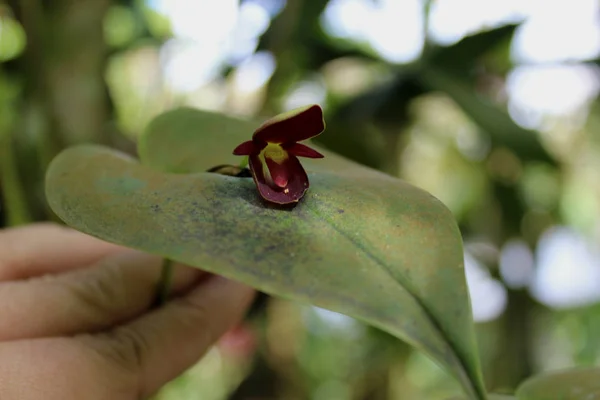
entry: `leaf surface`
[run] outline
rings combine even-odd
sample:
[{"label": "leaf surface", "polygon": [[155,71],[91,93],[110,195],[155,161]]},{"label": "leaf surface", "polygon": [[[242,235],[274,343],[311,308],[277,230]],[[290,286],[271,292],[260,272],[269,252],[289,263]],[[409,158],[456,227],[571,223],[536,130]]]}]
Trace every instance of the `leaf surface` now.
[{"label": "leaf surface", "polygon": [[[493,394],[488,394],[487,397],[488,400],[516,400],[518,399],[514,397],[509,395]],[[463,396],[457,396],[459,397],[453,397],[445,400],[468,400],[468,398]]]},{"label": "leaf surface", "polygon": [[99,146],[80,146],[65,150],[52,162],[47,175],[47,197],[52,208],[68,225],[102,239],[166,257],[243,282],[270,294],[316,305],[363,320],[400,338],[422,350],[448,369],[461,383],[471,399],[483,399],[484,395],[463,265],[463,251],[460,233],[449,210],[431,195],[398,179],[360,166],[328,152],[323,160],[303,160],[312,185],[303,200],[293,210],[266,206],[259,197],[251,178],[239,178],[202,172],[218,164],[239,163],[240,158],[230,155],[233,148],[250,137],[258,123],[190,109],[180,109],[158,116],[138,144],[142,164],[118,152]]},{"label": "leaf surface", "polygon": [[516,392],[518,400],[593,400],[600,399],[600,368],[579,368],[575,369],[545,373],[535,376],[522,383]]}]

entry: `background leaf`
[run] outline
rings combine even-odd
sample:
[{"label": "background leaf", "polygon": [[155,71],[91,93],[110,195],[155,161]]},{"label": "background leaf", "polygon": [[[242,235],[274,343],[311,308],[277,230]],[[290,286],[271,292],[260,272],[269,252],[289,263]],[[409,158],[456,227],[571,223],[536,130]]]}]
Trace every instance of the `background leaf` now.
[{"label": "background leaf", "polygon": [[[488,400],[517,400],[515,397],[508,395],[492,394],[488,394],[487,397]],[[465,397],[460,396],[458,397],[453,397],[446,400],[469,400]]]},{"label": "background leaf", "polygon": [[264,207],[251,180],[206,173],[172,175],[155,170],[193,172],[240,159],[230,155],[234,146],[249,137],[258,124],[205,112],[184,109],[167,113],[153,122],[140,144],[140,158],[154,169],[137,163],[120,153],[99,146],[82,146],[66,150],[53,161],[47,176],[47,195],[53,210],[69,225],[102,239],[158,254],[244,282],[268,293],[307,302],[364,320],[418,347],[449,369],[472,398],[484,398],[464,273],[461,237],[452,215],[439,201],[427,193],[401,181],[330,154],[325,160],[306,163],[312,187],[302,202],[291,211]]},{"label": "background leaf", "polygon": [[517,396],[518,400],[591,400],[600,398],[600,368],[581,368],[554,372],[544,373],[526,380],[517,390]]},{"label": "background leaf", "polygon": [[488,99],[479,95],[463,76],[434,66],[423,66],[420,72],[419,78],[423,84],[433,90],[438,90],[443,92],[453,99],[474,122],[479,125],[481,129],[489,135],[495,145],[506,146],[515,152],[522,160],[529,161],[533,160],[546,162],[554,164],[554,160],[541,143],[536,132],[523,128],[516,124],[506,112],[494,104]]},{"label": "background leaf", "polygon": [[509,24],[486,31],[467,36],[451,46],[443,47],[435,47],[431,50],[431,55],[427,58],[427,62],[442,69],[464,75],[470,74],[476,65],[474,62],[495,48],[504,45],[508,46],[518,25],[514,24]]},{"label": "background leaf", "polygon": [[[233,148],[251,137],[253,131],[260,125],[260,121],[251,121],[229,117],[216,113],[183,107],[163,114],[154,119],[149,125],[145,133],[139,138],[138,153],[142,163],[160,171],[175,173],[185,173],[204,172],[210,168],[222,164],[231,164],[236,165],[240,163],[241,157],[232,155]],[[318,171],[341,172],[348,171],[349,167],[364,175],[381,175],[376,171],[361,167],[329,151],[320,149],[326,157],[318,160],[308,159],[302,159],[302,163],[307,170]],[[303,143],[315,147],[309,139]]]}]

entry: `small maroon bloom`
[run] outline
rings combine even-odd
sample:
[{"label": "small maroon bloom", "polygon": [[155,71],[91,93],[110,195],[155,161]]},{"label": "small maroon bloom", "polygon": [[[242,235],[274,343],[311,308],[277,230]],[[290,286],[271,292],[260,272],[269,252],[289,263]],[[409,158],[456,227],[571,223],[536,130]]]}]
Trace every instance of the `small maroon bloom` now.
[{"label": "small maroon bloom", "polygon": [[287,204],[297,202],[303,197],[309,186],[308,177],[297,157],[323,158],[323,155],[311,148],[298,142],[317,136],[324,131],[325,127],[322,110],[319,105],[310,105],[277,115],[263,123],[254,133],[251,140],[241,144],[234,149],[233,155],[249,155],[249,167],[255,183],[261,196],[267,201],[279,204]]}]

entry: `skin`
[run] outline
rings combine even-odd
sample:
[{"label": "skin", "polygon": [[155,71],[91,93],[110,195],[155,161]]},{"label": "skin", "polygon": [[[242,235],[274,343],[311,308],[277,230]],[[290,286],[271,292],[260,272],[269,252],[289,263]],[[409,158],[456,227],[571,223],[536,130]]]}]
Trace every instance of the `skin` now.
[{"label": "skin", "polygon": [[253,299],[254,291],[244,285],[182,265],[174,265],[173,296],[160,308],[151,308],[160,274],[161,258],[129,250],[54,224],[36,224],[0,231],[0,399],[52,399],[125,400],[146,398],[191,366],[228,330],[240,321]]}]

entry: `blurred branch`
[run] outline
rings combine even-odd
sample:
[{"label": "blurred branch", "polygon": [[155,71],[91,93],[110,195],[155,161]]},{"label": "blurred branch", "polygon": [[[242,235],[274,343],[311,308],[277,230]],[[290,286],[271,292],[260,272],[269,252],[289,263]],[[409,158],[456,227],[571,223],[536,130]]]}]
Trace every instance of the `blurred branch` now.
[{"label": "blurred branch", "polygon": [[5,208],[4,212],[6,219],[6,226],[15,226],[25,224],[32,221],[32,216],[28,208],[24,187],[20,178],[16,162],[11,130],[10,129],[0,129],[0,181],[2,197],[2,204]]},{"label": "blurred branch", "polygon": [[500,332],[498,346],[500,350],[498,356],[494,361],[493,372],[487,379],[490,387],[495,391],[513,391],[524,380],[533,374],[532,356],[533,328],[533,320],[535,304],[526,290],[510,290],[508,294],[508,302],[506,310],[500,321]]},{"label": "blurred branch", "polygon": [[81,142],[103,142],[102,131],[107,118],[106,103],[103,77],[106,52],[103,33],[103,19],[111,0],[57,0],[44,5],[38,0],[9,0],[27,34],[27,45],[21,68],[26,75],[28,101],[40,104],[46,116],[48,127],[48,134],[57,148],[70,144]]},{"label": "blurred branch", "polygon": [[289,0],[282,12],[273,20],[270,27],[261,38],[258,46],[259,50],[267,50],[273,54],[277,62],[275,71],[267,86],[266,102],[260,114],[267,115],[275,114],[280,111],[280,101],[292,84],[303,75],[307,68],[308,60],[315,51],[307,43],[312,42],[311,37],[320,34],[320,16],[329,0]]},{"label": "blurred branch", "polygon": [[25,62],[20,65],[27,75],[28,79],[26,80],[27,90],[44,94],[47,92],[43,71],[44,59],[44,47],[41,43],[43,37],[42,33],[44,29],[43,12],[41,3],[37,0],[8,0],[8,3],[11,7],[25,30],[27,39],[27,44],[23,58]]},{"label": "blurred branch", "polygon": [[111,0],[58,0],[51,2],[43,2],[39,0],[9,0],[9,4],[25,30],[27,43],[23,56],[14,63],[17,69],[10,72],[24,83],[23,93],[15,109],[17,120],[13,122],[14,130],[11,146],[14,151],[11,155],[12,174],[20,178],[22,197],[18,205],[11,203],[10,208],[29,207],[29,213],[33,219],[45,219],[54,217],[45,203],[43,185],[46,166],[60,149],[71,144],[83,142],[105,142],[104,127],[108,119],[107,94],[103,78],[105,57],[103,22],[105,12]]},{"label": "blurred branch", "polygon": [[[15,102],[13,109],[15,117],[8,138],[11,153],[4,168],[10,168],[12,177],[19,180],[18,184],[20,190],[13,186],[14,194],[5,193],[7,211],[8,215],[26,213],[28,221],[44,218],[47,209],[45,203],[41,201],[40,194],[43,188],[40,184],[43,180],[46,165],[61,146],[56,129],[56,120],[51,112],[50,89],[47,84],[45,63],[47,49],[44,38],[46,30],[43,5],[39,0],[9,0],[9,4],[26,32],[27,42],[23,56],[13,62],[11,70],[11,79],[17,79],[23,85],[22,94]],[[14,201],[9,202],[9,195]],[[26,220],[20,216],[19,220]]]},{"label": "blurred branch", "polygon": [[111,0],[59,0],[54,2],[47,14],[48,29],[46,43],[49,49],[46,60],[47,75],[52,111],[56,117],[61,138],[67,145],[85,142],[104,143],[109,141],[104,133],[108,115],[108,104],[104,78],[104,70],[107,51],[104,40],[103,21]]},{"label": "blurred branch", "polygon": [[422,0],[423,23],[422,32],[424,40],[424,48],[423,53],[427,52],[427,49],[431,47],[431,42],[429,38],[430,24],[430,16],[431,8],[433,4],[433,0]]},{"label": "blurred branch", "polygon": [[[526,290],[509,290],[507,308],[498,322],[500,331],[497,356],[493,361],[493,372],[487,376],[487,383],[492,390],[514,390],[522,381],[533,373],[532,357],[532,336],[534,332],[532,326],[534,312],[536,305]],[[501,216],[501,231],[499,237],[495,241],[499,248],[510,239],[521,235],[521,222],[526,212],[527,208],[517,190],[516,185],[508,185],[495,181],[493,185],[493,198],[497,200],[495,204],[499,209]],[[492,272],[497,272],[499,268],[495,266]]]}]

